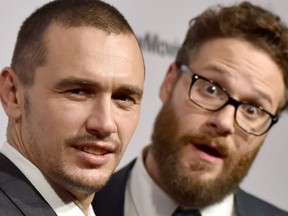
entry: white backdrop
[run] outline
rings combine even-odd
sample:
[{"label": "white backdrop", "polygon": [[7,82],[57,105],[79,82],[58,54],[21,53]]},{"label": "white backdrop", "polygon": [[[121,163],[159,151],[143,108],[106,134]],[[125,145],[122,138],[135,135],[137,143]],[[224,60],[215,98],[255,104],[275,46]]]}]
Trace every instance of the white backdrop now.
[{"label": "white backdrop", "polygon": [[[146,81],[140,121],[135,134],[121,162],[119,168],[124,165],[137,155],[142,147],[150,142],[150,136],[155,116],[160,108],[161,104],[158,98],[158,89],[169,64],[174,60],[175,52],[175,47],[181,44],[187,29],[189,20],[200,13],[209,6],[217,4],[228,4],[236,2],[232,0],[204,0],[200,1],[182,0],[105,0],[118,8],[126,17],[143,43],[143,49],[146,66]],[[266,142],[248,175],[245,179],[241,186],[248,191],[266,200],[283,209],[288,210],[288,172],[287,168],[288,162],[288,144],[286,140],[288,136],[286,133],[288,126],[287,113],[282,116],[279,122],[271,131]],[[1,17],[0,22],[0,68],[10,65],[10,62],[18,30],[23,20],[36,8],[49,1],[47,0],[0,0]],[[251,2],[257,3],[277,13],[288,23],[288,0],[255,0]],[[7,118],[1,106],[0,108],[0,143],[4,143],[7,122]]]}]

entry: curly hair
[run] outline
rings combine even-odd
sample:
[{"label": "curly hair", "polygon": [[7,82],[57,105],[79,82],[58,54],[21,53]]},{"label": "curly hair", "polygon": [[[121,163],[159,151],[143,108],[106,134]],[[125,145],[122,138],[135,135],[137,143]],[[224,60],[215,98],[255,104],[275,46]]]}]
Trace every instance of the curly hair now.
[{"label": "curly hair", "polygon": [[218,6],[213,8],[210,8],[191,20],[189,24],[189,29],[182,45],[178,52],[176,59],[176,64],[189,64],[189,62],[199,47],[208,41],[218,38],[239,38],[247,41],[268,53],[282,71],[285,84],[285,104],[279,108],[282,111],[287,108],[288,104],[288,56],[288,27],[281,21],[280,17],[267,10],[264,9],[249,2],[243,2],[238,5],[227,7]]}]

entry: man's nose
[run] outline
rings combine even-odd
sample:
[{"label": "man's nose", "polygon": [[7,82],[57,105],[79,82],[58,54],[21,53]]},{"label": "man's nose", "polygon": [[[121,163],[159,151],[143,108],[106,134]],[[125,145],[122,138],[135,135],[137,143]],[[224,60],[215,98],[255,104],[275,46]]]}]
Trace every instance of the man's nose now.
[{"label": "man's nose", "polygon": [[210,117],[207,123],[207,125],[211,133],[212,133],[219,136],[226,136],[234,133],[235,131],[235,127],[236,123],[235,120],[235,116],[236,108],[232,105],[227,104],[226,106],[219,110],[214,112],[210,113]]},{"label": "man's nose", "polygon": [[89,133],[93,134],[99,138],[108,136],[113,133],[117,132],[117,128],[115,120],[113,104],[111,97],[106,97],[104,98],[98,99],[91,108],[89,115],[88,115],[86,124],[86,128]]}]

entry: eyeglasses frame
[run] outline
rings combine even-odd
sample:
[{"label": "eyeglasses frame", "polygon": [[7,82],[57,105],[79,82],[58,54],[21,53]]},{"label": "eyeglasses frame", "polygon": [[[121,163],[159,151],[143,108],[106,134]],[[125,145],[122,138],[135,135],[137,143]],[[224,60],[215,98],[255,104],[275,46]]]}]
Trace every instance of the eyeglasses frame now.
[{"label": "eyeglasses frame", "polygon": [[[179,64],[178,67],[182,72],[188,72],[191,77],[191,83],[189,88],[188,95],[189,98],[194,104],[203,109],[212,112],[216,112],[222,109],[227,105],[231,105],[236,108],[235,109],[234,115],[234,119],[239,128],[250,134],[257,136],[260,136],[268,132],[273,125],[278,122],[279,118],[277,114],[275,115],[271,114],[270,112],[266,110],[262,107],[255,107],[263,112],[267,113],[270,117],[271,119],[271,123],[267,129],[260,133],[256,133],[249,131],[241,126],[237,121],[236,115],[238,107],[242,104],[250,104],[246,102],[239,101],[230,96],[230,95],[225,88],[215,83],[214,81],[200,75],[196,73],[186,65],[184,64]],[[216,109],[210,109],[206,108],[194,101],[191,97],[191,91],[194,84],[198,79],[203,79],[218,87],[220,89],[227,95],[228,99],[223,105]]]}]

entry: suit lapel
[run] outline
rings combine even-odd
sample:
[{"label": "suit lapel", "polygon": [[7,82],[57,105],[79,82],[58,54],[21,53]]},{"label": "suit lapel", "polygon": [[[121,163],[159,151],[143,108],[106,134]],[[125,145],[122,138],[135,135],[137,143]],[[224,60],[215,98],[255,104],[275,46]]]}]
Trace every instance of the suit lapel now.
[{"label": "suit lapel", "polygon": [[5,194],[24,215],[31,216],[56,216],[56,214],[53,210],[40,194],[35,188],[17,167],[7,158],[2,154],[0,154],[0,188]]}]

